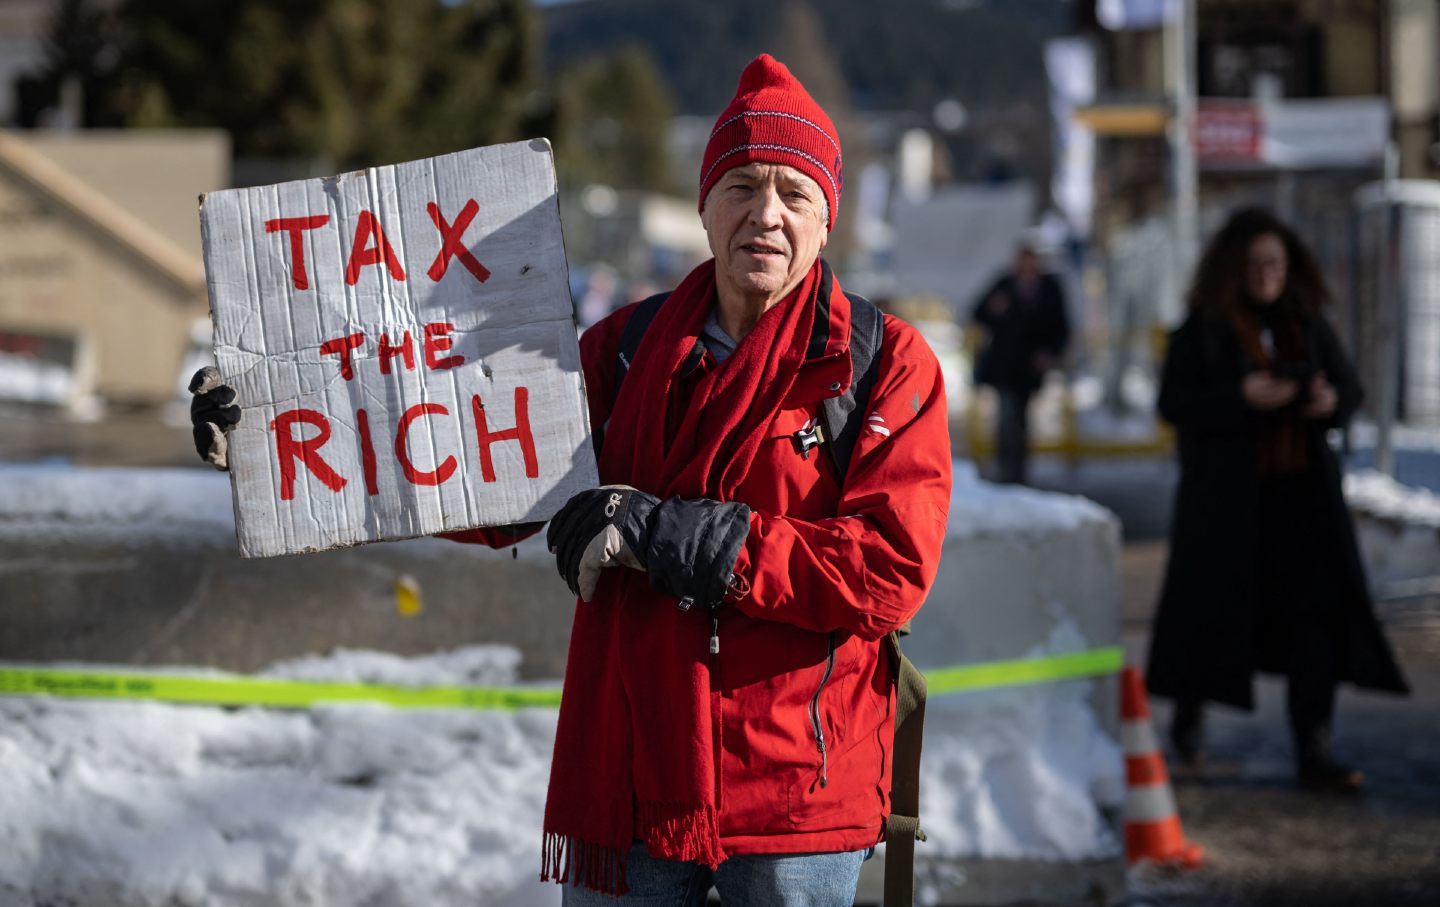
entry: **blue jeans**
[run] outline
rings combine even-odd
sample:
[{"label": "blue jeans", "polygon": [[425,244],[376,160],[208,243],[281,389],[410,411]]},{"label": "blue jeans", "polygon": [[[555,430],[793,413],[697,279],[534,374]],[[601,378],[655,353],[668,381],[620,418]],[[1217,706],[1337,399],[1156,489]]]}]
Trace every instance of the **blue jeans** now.
[{"label": "blue jeans", "polygon": [[563,886],[562,907],[614,907],[619,904],[649,907],[704,907],[712,884],[724,904],[740,907],[849,907],[853,904],[862,863],[873,854],[874,848],[854,852],[738,855],[726,859],[714,872],[703,865],[651,858],[643,844],[634,844],[628,857],[627,882],[631,891],[620,899],[569,884]]}]

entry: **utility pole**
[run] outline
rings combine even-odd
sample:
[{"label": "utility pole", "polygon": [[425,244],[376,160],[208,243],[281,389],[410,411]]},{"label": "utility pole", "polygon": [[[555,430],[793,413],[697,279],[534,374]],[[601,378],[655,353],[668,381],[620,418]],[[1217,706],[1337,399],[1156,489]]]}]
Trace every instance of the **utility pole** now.
[{"label": "utility pole", "polygon": [[1173,291],[1168,300],[1169,311],[1162,311],[1162,316],[1173,323],[1183,315],[1185,290],[1197,257],[1197,197],[1198,175],[1193,132],[1196,116],[1197,0],[1172,0],[1176,7],[1175,13],[1168,17],[1163,30],[1166,78],[1171,110],[1167,131],[1171,165],[1173,260]]},{"label": "utility pole", "polygon": [[1400,271],[1403,266],[1400,237],[1397,230],[1399,213],[1394,196],[1394,189],[1399,167],[1399,151],[1395,140],[1387,142],[1384,161],[1383,192],[1381,211],[1380,246],[1376,288],[1377,341],[1376,352],[1378,386],[1375,415],[1376,433],[1375,465],[1378,471],[1393,478],[1395,474],[1393,431],[1399,396],[1399,311],[1401,295]]}]

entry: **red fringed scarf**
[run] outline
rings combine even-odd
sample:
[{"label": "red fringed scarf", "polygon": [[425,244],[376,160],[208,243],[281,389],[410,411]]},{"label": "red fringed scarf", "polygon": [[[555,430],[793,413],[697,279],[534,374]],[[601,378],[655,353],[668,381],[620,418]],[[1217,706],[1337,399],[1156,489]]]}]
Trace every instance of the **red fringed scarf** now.
[{"label": "red fringed scarf", "polygon": [[[708,665],[710,624],[704,608],[680,611],[675,599],[653,590],[644,574],[624,567],[604,570],[593,602],[576,604],[544,823],[542,879],[577,883],[612,895],[625,893],[626,856],[634,841],[643,841],[654,857],[717,866],[725,857],[719,838],[719,693],[712,690]],[[791,390],[807,351],[824,266],[818,261],[791,295],[763,315],[724,364],[701,377],[683,413],[678,413],[680,368],[695,347],[715,300],[714,260],[697,267],[672,293],[647,330],[612,413],[599,466],[602,484],[629,484],[656,495],[729,501],[746,477],[775,412]],[[844,299],[837,281],[831,281],[831,300]]]}]

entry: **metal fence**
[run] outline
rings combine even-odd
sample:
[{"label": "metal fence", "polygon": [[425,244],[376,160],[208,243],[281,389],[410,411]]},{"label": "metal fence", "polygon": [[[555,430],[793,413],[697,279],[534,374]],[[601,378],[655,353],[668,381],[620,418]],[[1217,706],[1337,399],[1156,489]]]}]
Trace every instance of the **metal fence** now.
[{"label": "metal fence", "polygon": [[[1381,182],[1364,187],[1356,194],[1357,234],[1360,253],[1359,296],[1368,303],[1355,311],[1356,358],[1364,376],[1377,390],[1393,380],[1394,418],[1414,427],[1440,427],[1440,181],[1395,181],[1388,188]],[[1372,395],[1371,413],[1376,416],[1386,394]]]}]

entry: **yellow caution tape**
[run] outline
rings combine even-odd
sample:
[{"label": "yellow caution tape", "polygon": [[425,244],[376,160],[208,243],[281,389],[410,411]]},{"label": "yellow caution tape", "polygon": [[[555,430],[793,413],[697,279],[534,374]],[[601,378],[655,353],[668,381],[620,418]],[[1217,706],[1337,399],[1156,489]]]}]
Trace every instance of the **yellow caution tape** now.
[{"label": "yellow caution tape", "polygon": [[991,662],[923,671],[931,696],[1001,687],[1053,682],[1102,676],[1119,672],[1125,663],[1123,647],[1116,646],[1038,658]]},{"label": "yellow caution tape", "polygon": [[[405,709],[470,709],[512,711],[527,708],[557,708],[561,691],[552,687],[404,687],[391,685],[299,681],[242,676],[191,676],[144,672],[94,672],[33,666],[0,667],[0,695],[37,695],[106,700],[148,700],[187,704],[303,709],[325,704],[370,703]],[[1001,687],[1086,678],[1118,672],[1123,664],[1123,651],[1119,646],[1061,655],[929,670],[925,672],[930,696]]]},{"label": "yellow caution tape", "polygon": [[416,688],[387,685],[295,681],[242,676],[207,677],[138,672],[91,672],[35,667],[0,667],[0,695],[40,695],[104,699],[136,699],[195,704],[303,709],[323,704],[346,703],[376,703],[398,708],[517,710],[523,708],[558,708],[561,692],[553,688],[420,687]]}]

